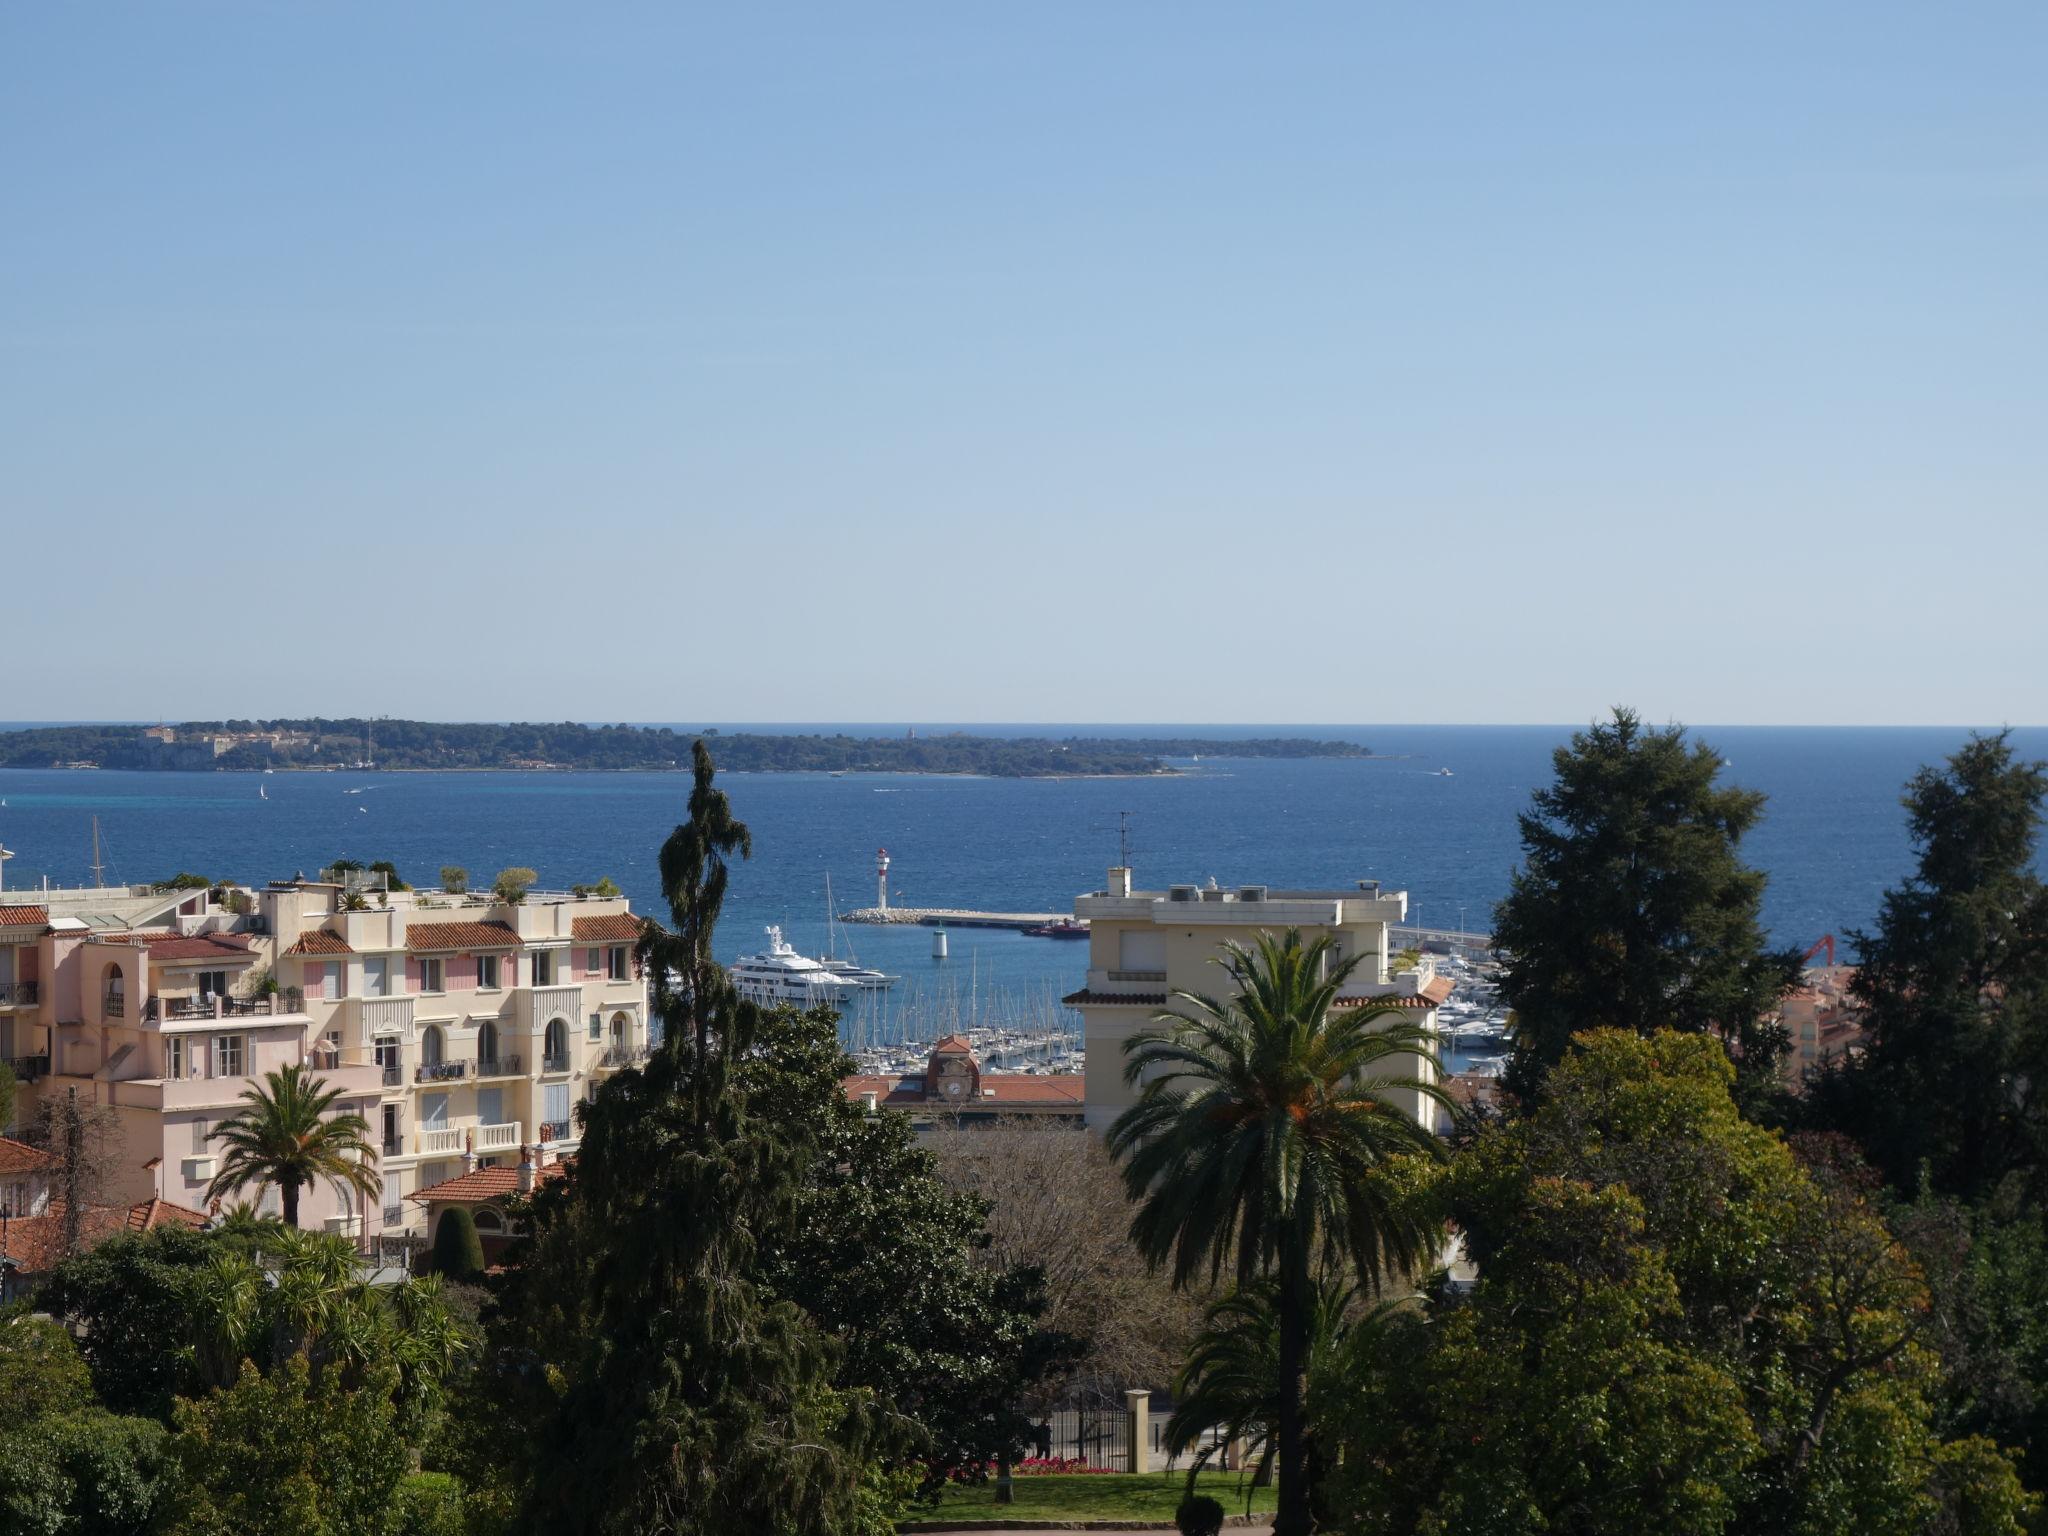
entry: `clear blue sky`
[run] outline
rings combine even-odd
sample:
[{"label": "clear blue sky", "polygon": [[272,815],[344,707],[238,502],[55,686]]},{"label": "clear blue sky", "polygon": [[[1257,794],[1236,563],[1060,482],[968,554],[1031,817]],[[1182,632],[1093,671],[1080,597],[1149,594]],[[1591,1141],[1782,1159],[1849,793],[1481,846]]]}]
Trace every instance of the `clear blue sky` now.
[{"label": "clear blue sky", "polygon": [[2048,606],[2048,6],[1984,4],[1282,6],[1086,4],[435,4],[12,4],[0,13],[0,437],[7,718],[370,712],[447,718],[1576,721],[1617,702],[1692,722],[2048,721]]}]

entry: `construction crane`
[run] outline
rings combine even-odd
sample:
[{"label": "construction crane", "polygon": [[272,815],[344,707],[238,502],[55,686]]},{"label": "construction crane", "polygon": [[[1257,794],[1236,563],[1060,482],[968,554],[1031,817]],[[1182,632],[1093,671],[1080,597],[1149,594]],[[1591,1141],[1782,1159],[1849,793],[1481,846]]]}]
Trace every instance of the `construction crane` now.
[{"label": "construction crane", "polygon": [[1835,968],[1835,937],[1832,933],[1824,935],[1804,953],[1801,963],[1803,967],[1812,961],[1817,954],[1825,953],[1825,963],[1828,968]]}]

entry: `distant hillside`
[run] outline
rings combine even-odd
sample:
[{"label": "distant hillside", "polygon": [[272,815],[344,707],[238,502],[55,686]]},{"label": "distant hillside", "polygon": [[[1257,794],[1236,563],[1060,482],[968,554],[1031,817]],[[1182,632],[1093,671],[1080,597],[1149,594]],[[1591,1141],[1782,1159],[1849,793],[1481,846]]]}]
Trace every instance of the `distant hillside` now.
[{"label": "distant hillside", "polygon": [[[661,770],[687,765],[695,733],[621,725],[543,724],[455,724],[393,720],[299,719],[190,722],[172,726],[67,726],[0,732],[0,767],[90,766],[145,770],[337,770],[373,764],[378,769]],[[730,733],[704,732],[720,768],[730,771],[796,771],[968,773],[1005,777],[1159,774],[1173,772],[1166,759],[1192,757],[1361,757],[1368,750],[1356,744],[1288,738],[1254,739],[997,738],[955,733],[922,738]]]}]

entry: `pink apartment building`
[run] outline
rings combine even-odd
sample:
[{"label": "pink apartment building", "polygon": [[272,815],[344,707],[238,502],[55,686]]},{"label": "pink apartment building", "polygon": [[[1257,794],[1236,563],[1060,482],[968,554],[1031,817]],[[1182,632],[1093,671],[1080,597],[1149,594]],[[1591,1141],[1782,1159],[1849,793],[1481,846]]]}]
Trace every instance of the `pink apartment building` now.
[{"label": "pink apartment building", "polygon": [[424,1223],[414,1192],[480,1167],[517,1166],[522,1145],[547,1145],[554,1156],[575,1150],[575,1107],[606,1074],[648,1053],[647,992],[633,960],[639,925],[625,901],[534,891],[517,904],[482,895],[380,891],[352,874],[336,880],[276,882],[227,908],[205,893],[83,892],[0,898],[0,1047],[30,1095],[77,1094],[117,1112],[123,1140],[111,1203],[158,1199],[200,1208],[219,1161],[211,1136],[268,1070],[303,1063],[342,1092],[335,1109],[364,1116],[377,1150],[383,1195],[366,1210],[322,1187],[302,1195],[301,1223],[359,1237]]}]

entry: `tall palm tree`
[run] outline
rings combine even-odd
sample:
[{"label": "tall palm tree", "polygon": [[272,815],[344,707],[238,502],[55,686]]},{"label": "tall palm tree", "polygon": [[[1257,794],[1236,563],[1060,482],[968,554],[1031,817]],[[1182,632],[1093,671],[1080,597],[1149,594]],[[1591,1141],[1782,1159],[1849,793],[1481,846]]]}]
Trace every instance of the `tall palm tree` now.
[{"label": "tall palm tree", "polygon": [[206,1189],[208,1199],[236,1194],[251,1184],[279,1189],[286,1226],[297,1227],[300,1190],[321,1182],[339,1192],[354,1191],[366,1204],[379,1196],[380,1180],[374,1169],[376,1154],[366,1121],[358,1113],[328,1115],[341,1090],[327,1088],[324,1080],[294,1064],[266,1074],[264,1085],[244,1090],[245,1109],[216,1128],[211,1137],[225,1148],[222,1164]]},{"label": "tall palm tree", "polygon": [[1261,933],[1254,946],[1230,944],[1219,958],[1235,988],[1228,998],[1176,990],[1176,1005],[1126,1044],[1125,1082],[1143,1085],[1137,1102],[1112,1125],[1108,1139],[1137,1207],[1131,1237],[1153,1264],[1171,1262],[1174,1283],[1185,1285],[1206,1267],[1212,1281],[1231,1262],[1241,1291],[1270,1277],[1277,1323],[1275,1414],[1279,1484],[1275,1536],[1304,1536],[1312,1529],[1305,1391],[1316,1271],[1351,1265],[1375,1292],[1388,1272],[1417,1268],[1432,1252],[1440,1234],[1375,1175],[1399,1157],[1443,1155],[1437,1139],[1405,1106],[1412,1101],[1450,1103],[1421,1065],[1437,1066],[1432,1039],[1389,1005],[1338,1003],[1358,959],[1339,961],[1328,936],[1307,944],[1293,929],[1280,938]]}]

